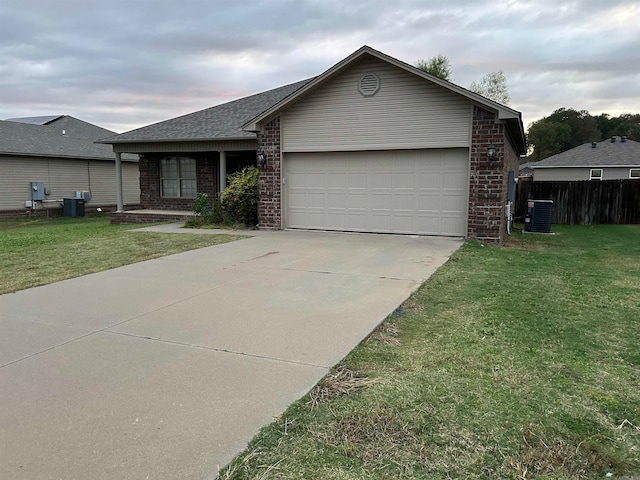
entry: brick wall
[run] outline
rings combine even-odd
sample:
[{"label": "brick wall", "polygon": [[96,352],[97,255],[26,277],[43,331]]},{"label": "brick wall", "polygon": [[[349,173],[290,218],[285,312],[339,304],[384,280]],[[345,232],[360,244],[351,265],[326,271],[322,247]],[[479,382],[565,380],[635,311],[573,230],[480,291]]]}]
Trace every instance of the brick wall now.
[{"label": "brick wall", "polygon": [[[161,196],[160,179],[160,159],[168,155],[154,155],[146,154],[140,156],[139,166],[140,176],[140,200],[142,208],[149,209],[172,210],[180,210],[191,211],[194,198],[167,198]],[[211,204],[218,194],[217,177],[217,151],[202,155],[184,154],[188,156],[196,158],[197,192],[208,193]]]},{"label": "brick wall", "polygon": [[54,207],[50,207],[33,210],[25,208],[21,209],[0,210],[0,219],[14,219],[38,217],[44,217],[42,218],[62,216],[63,214],[63,208],[58,206]]},{"label": "brick wall", "polygon": [[[42,218],[64,216],[64,209],[58,204],[52,205],[54,204],[49,204],[46,208],[39,207],[33,210],[25,208],[23,209],[0,210],[0,219],[14,219],[38,217],[44,217]],[[104,214],[115,211],[117,207],[112,204],[85,204],[85,215],[100,214]],[[129,204],[125,207],[129,209],[141,208],[141,205]],[[100,212],[98,212],[97,208],[100,208]]]},{"label": "brick wall", "polygon": [[[470,160],[469,207],[467,236],[488,243],[501,243],[505,234],[505,207],[507,200],[509,170],[518,171],[518,155],[507,137],[505,125],[497,122],[495,114],[478,107],[474,107]],[[264,152],[268,159],[266,166],[260,167],[258,212],[259,229],[280,229],[282,225],[280,132],[280,119],[276,118],[266,125],[263,132],[258,134],[258,151]],[[496,160],[487,160],[487,148],[491,143],[496,147]]]},{"label": "brick wall", "polygon": [[[497,122],[494,114],[476,106],[473,113],[470,175],[468,224],[467,236],[488,243],[501,243],[505,234],[505,206],[507,201],[508,185],[508,171],[513,170],[518,173],[518,155],[508,139],[506,133],[505,125]],[[491,161],[487,159],[487,148],[491,143],[496,147],[496,159]]]},{"label": "brick wall", "polygon": [[160,214],[137,212],[112,212],[110,215],[110,224],[137,224],[152,223],[166,221],[184,221],[194,217],[194,214],[176,215],[171,215],[159,213]]},{"label": "brick wall", "polygon": [[281,229],[282,212],[281,191],[281,161],[280,138],[280,118],[278,117],[265,125],[263,132],[257,134],[258,152],[264,152],[267,156],[267,164],[263,167],[258,167],[260,171],[258,182],[258,227],[261,229]]}]

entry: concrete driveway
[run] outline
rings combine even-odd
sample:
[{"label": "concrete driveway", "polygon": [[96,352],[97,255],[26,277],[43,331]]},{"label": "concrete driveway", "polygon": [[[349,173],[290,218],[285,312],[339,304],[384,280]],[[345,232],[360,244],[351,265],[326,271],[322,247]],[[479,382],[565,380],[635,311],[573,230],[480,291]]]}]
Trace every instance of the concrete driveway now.
[{"label": "concrete driveway", "polygon": [[0,296],[0,479],[210,479],[240,451],[257,432],[303,395],[442,264],[461,244],[460,239],[286,231],[257,233],[248,239],[157,259],[7,295]]}]

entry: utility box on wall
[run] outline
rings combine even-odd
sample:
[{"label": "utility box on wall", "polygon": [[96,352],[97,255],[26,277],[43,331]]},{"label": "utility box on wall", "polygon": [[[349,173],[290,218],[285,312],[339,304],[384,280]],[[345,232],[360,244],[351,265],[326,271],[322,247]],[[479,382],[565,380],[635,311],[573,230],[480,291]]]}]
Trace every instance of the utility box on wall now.
[{"label": "utility box on wall", "polygon": [[85,200],[80,198],[64,198],[63,202],[64,210],[64,217],[84,217],[85,213]]},{"label": "utility box on wall", "polygon": [[31,201],[45,201],[45,189],[44,182],[38,181],[30,181],[31,191]]}]

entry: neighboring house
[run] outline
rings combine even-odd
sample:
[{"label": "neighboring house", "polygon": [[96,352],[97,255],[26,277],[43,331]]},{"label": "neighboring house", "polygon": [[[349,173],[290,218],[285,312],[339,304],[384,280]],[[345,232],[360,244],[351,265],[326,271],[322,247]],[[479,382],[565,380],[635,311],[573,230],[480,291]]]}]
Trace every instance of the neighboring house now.
[{"label": "neighboring house", "polygon": [[526,162],[528,163],[521,164],[519,167],[519,175],[517,175],[521,178],[529,178],[533,177],[533,170],[532,166],[538,162]]},{"label": "neighboring house", "polygon": [[[503,239],[509,177],[517,176],[519,157],[525,153],[525,137],[520,113],[365,46],[316,77],[119,135],[102,141],[112,145],[117,156],[124,152],[140,154],[141,205],[150,209],[190,209],[197,191],[216,195],[224,185],[225,173],[258,160],[259,172],[259,229],[287,228],[436,235],[474,238],[497,243]],[[125,221],[126,212],[112,216],[113,222]]]},{"label": "neighboring house", "polygon": [[[91,198],[86,204],[87,209],[98,207],[112,207],[116,205],[115,153],[107,145],[95,144],[96,140],[115,133],[67,115],[40,117],[16,118],[0,122],[0,217],[24,216],[26,201],[32,200],[32,182],[44,182],[44,200],[33,203],[36,210],[59,209],[64,198],[74,196],[76,191],[90,191]],[[131,204],[139,204],[139,187],[138,156],[129,154],[123,157],[123,180],[124,202]]]},{"label": "neighboring house", "polygon": [[545,181],[577,181],[600,180],[640,179],[640,143],[630,140],[625,137],[615,136],[600,142],[587,143],[537,162],[532,165],[534,173],[534,181],[538,182]]}]

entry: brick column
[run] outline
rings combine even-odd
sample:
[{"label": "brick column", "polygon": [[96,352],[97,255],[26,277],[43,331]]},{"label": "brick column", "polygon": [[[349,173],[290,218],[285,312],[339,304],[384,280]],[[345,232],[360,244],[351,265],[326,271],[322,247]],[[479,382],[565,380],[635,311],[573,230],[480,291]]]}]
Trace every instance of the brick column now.
[{"label": "brick column", "polygon": [[[505,153],[514,151],[506,138],[504,124],[496,122],[496,115],[475,105],[473,115],[471,150],[468,229],[467,234],[469,238],[473,238],[486,243],[501,243],[503,239],[505,230],[505,207],[507,199],[507,184],[508,178],[506,164]],[[496,160],[487,160],[487,148],[491,143],[496,147]]]},{"label": "brick column", "polygon": [[267,163],[264,167],[258,166],[260,172],[258,180],[258,227],[261,229],[274,229],[278,230],[282,228],[281,175],[281,143],[280,118],[278,117],[266,124],[262,133],[257,133],[258,152],[262,152],[266,154],[267,158]]},{"label": "brick column", "polygon": [[160,181],[159,166],[159,162],[157,158],[153,158],[143,154],[139,155],[139,173],[140,195],[140,203],[142,208],[147,209],[154,208],[159,197]]}]

